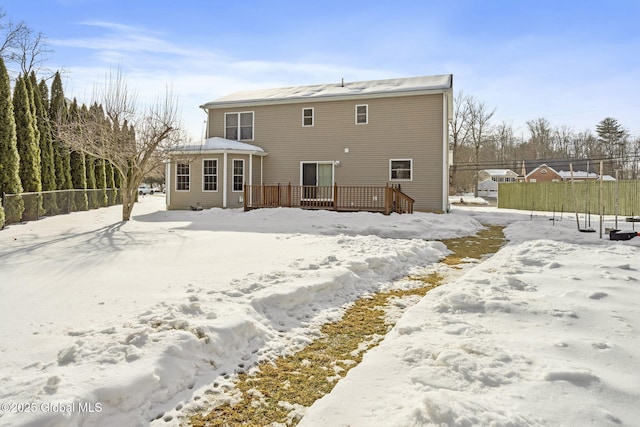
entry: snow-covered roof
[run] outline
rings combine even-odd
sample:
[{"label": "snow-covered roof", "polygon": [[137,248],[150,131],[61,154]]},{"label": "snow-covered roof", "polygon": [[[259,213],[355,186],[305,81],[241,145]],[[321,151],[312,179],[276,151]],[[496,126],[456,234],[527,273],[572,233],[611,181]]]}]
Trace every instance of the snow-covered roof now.
[{"label": "snow-covered roof", "polygon": [[204,104],[199,108],[207,109],[227,106],[228,105],[265,103],[298,102],[311,99],[320,100],[359,96],[385,96],[391,94],[416,94],[425,92],[446,90],[452,88],[452,74],[442,75],[353,82],[342,82],[327,84],[266,89],[239,91]]},{"label": "snow-covered roof", "polygon": [[506,176],[510,173],[516,175],[518,174],[509,169],[485,169],[485,170],[489,175],[498,177],[501,176]]},{"label": "snow-covered roof", "polygon": [[[599,175],[595,173],[589,173],[585,171],[573,171],[573,178],[576,179],[594,179],[594,180],[599,178]],[[568,179],[570,180],[572,176],[570,171],[564,171],[562,170],[557,173],[564,179]]]},{"label": "snow-covered roof", "polygon": [[497,190],[498,186],[498,182],[494,181],[490,178],[488,178],[478,183],[478,188],[480,189],[484,189],[488,188],[495,189]]},{"label": "snow-covered roof", "polygon": [[267,154],[261,147],[234,140],[231,140],[219,137],[213,137],[205,140],[203,144],[199,145],[191,145],[183,147],[171,152],[171,154],[196,153],[207,153],[230,152],[252,154],[265,156]]}]

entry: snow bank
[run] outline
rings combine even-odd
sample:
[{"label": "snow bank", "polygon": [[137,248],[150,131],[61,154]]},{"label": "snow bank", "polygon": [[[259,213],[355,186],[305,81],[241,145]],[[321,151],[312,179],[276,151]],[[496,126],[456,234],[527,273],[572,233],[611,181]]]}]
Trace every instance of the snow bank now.
[{"label": "snow bank", "polygon": [[[635,363],[640,357],[640,274],[637,267],[639,241],[615,242],[599,239],[595,233],[579,233],[574,221],[552,222],[549,215],[538,215],[533,219],[513,222],[505,231],[511,243],[490,259],[468,271],[454,283],[435,289],[404,315],[380,345],[365,355],[362,363],[348,373],[330,394],[319,400],[309,409],[299,426],[365,426],[436,425],[459,426],[482,425],[511,426],[558,425],[634,425],[640,416],[638,378],[640,367]],[[482,211],[474,210],[473,216],[482,216]],[[524,215],[513,214],[511,221]]]},{"label": "snow bank", "polygon": [[[435,263],[447,252],[443,244],[423,239],[475,233],[482,226],[472,218],[425,214],[410,215],[350,214],[282,209],[249,212],[215,209],[200,212],[164,211],[162,197],[143,197],[132,221],[122,224],[118,207],[49,218],[36,222],[11,226],[0,233],[0,311],[4,323],[0,331],[0,401],[14,405],[0,412],[0,425],[143,425],[156,418],[160,423],[173,422],[186,402],[201,398],[214,381],[230,381],[233,373],[253,366],[257,361],[300,348],[314,336],[322,323],[340,316],[344,305],[369,292],[390,286],[391,280],[407,273],[414,266]],[[31,412],[25,413],[23,404],[28,402]]]},{"label": "snow bank", "polygon": [[[366,293],[407,284],[398,278],[420,266],[430,267],[448,251],[437,239],[475,234],[481,223],[505,225],[509,244],[488,260],[462,272],[453,282],[433,290],[400,317],[396,326],[330,393],[306,410],[302,426],[494,425],[499,426],[562,425],[633,425],[639,419],[640,295],[638,263],[640,238],[620,242],[577,231],[575,216],[455,206],[450,215],[390,215],[273,209],[248,212],[214,209],[200,212],[164,211],[161,197],[144,197],[128,223],[120,223],[118,207],[73,214],[10,227],[0,232],[0,404],[0,426],[45,426],[178,425],[180,416],[212,395],[221,397],[232,382],[234,373],[249,369],[259,361],[301,348],[317,336],[320,324],[340,317],[344,306]],[[613,218],[607,218],[603,227],[613,227]]]}]

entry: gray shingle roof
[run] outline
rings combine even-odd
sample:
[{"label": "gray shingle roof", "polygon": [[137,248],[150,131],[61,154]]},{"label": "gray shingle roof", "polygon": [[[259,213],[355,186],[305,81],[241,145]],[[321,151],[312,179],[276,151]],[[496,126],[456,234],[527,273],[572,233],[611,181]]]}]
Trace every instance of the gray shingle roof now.
[{"label": "gray shingle roof", "polygon": [[391,79],[327,84],[266,89],[239,91],[204,104],[199,107],[205,109],[235,105],[263,103],[275,103],[298,102],[308,100],[325,100],[345,97],[374,96],[379,96],[391,94],[407,94],[446,90],[452,88],[452,74],[442,75]]}]

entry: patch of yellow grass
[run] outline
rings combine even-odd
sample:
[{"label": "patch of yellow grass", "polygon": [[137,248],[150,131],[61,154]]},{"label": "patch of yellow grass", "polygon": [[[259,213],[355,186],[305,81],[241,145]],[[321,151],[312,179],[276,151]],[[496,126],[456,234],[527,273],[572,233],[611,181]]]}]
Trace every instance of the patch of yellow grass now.
[{"label": "patch of yellow grass", "polygon": [[505,240],[503,231],[504,227],[500,226],[490,226],[478,232],[477,236],[469,236],[457,238],[441,240],[453,253],[446,257],[442,262],[450,266],[454,266],[463,263],[465,258],[482,259],[483,257],[497,252],[504,243]]},{"label": "patch of yellow grass", "polygon": [[[412,289],[386,291],[363,297],[348,308],[340,321],[323,325],[320,338],[295,354],[259,364],[258,368],[253,374],[239,373],[234,389],[241,397],[235,404],[223,403],[206,414],[196,414],[189,420],[193,426],[265,426],[275,423],[294,426],[300,419],[294,408],[311,406],[315,401],[331,391],[336,384],[349,370],[360,362],[364,353],[378,343],[392,326],[386,321],[384,308],[394,299],[412,296],[423,296],[430,290],[442,284],[443,277],[436,273],[423,276],[412,276],[407,279],[424,282]],[[480,258],[487,254],[496,252],[504,241],[501,227],[488,227],[476,236],[444,240],[447,247],[454,252],[443,261],[449,265],[459,264],[466,258]]]}]

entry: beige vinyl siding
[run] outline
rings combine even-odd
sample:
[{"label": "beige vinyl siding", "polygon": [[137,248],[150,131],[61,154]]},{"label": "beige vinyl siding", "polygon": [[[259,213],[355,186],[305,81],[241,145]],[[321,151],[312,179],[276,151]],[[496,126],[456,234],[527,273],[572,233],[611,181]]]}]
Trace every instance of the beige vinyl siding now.
[{"label": "beige vinyl siding", "polygon": [[[233,175],[234,160],[244,160],[244,174],[243,185],[249,181],[249,155],[233,154],[227,154],[227,173],[226,177],[227,189],[227,208],[239,208],[244,206],[244,203],[242,199],[243,195],[242,191],[238,192],[233,190]],[[256,162],[260,162],[259,158],[254,156],[253,161],[254,167]]]},{"label": "beige vinyl siding", "polygon": [[[172,190],[170,196],[170,204],[167,209],[190,209],[191,206],[195,206],[199,203],[204,208],[208,208],[221,205],[222,201],[220,182],[221,176],[219,170],[218,173],[218,192],[202,192],[203,182],[203,159],[218,159],[218,169],[222,166],[222,158],[215,155],[207,155],[205,156],[190,156],[185,160],[177,158],[172,160],[170,165],[171,181]],[[176,163],[184,161],[190,163],[190,191],[175,191],[176,187]]]},{"label": "beige vinyl siding", "polygon": [[[257,106],[250,109],[254,112],[254,138],[251,143],[259,146],[269,153],[264,159],[264,184],[300,184],[300,161],[339,161],[340,165],[335,167],[334,181],[339,185],[380,186],[389,183],[389,159],[412,159],[413,173],[412,180],[398,182],[404,192],[416,200],[415,210],[442,211],[443,174],[443,94],[388,97]],[[209,110],[209,136],[224,136],[224,113],[237,111],[232,107]],[[300,115],[303,108],[314,108],[314,127],[301,127]],[[355,124],[356,105],[368,105],[368,124]]]}]

